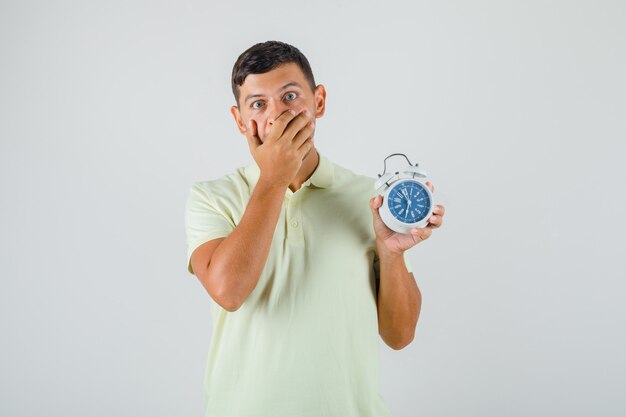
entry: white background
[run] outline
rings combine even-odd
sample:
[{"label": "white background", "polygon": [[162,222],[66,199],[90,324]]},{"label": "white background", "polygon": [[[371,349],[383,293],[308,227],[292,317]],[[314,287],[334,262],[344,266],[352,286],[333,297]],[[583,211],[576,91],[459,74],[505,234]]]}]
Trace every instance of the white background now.
[{"label": "white background", "polygon": [[250,162],[249,151],[228,110],[234,101],[230,87],[231,68],[239,54],[258,41],[280,40],[296,46],[309,58],[316,80],[327,89],[327,114],[317,122],[316,146],[334,162],[371,177],[382,171],[382,158],[394,152],[405,152],[427,170],[446,209],[443,227],[409,252],[424,301],[414,343],[398,352],[381,343],[382,393],[394,416],[625,416],[626,336],[624,221],[626,210],[624,162],[626,155],[626,4],[620,1],[586,1],[276,2],[177,2],[1,1],[0,6],[0,278],[0,416],[200,416],[203,412],[203,378],[211,331],[208,296],[197,279],[186,271],[184,205],[192,181],[218,177]]}]

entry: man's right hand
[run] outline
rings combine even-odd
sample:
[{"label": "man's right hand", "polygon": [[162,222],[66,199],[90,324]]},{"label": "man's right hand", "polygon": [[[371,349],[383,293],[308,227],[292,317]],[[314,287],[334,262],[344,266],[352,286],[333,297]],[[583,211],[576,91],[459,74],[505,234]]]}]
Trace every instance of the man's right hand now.
[{"label": "man's right hand", "polygon": [[289,110],[281,114],[275,121],[266,137],[261,141],[258,134],[258,128],[254,120],[249,120],[246,131],[246,135],[251,153],[261,171],[259,182],[263,181],[273,186],[286,187],[291,183],[301,166],[304,155],[313,147],[311,136],[314,130],[314,120],[303,110],[296,114]]}]

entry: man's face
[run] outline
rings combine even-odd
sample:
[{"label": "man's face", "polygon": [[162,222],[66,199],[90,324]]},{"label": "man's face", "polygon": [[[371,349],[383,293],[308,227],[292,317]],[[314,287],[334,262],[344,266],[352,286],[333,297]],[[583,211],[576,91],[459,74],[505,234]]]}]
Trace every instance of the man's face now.
[{"label": "man's face", "polygon": [[295,63],[286,63],[266,73],[260,74],[249,74],[240,88],[239,106],[233,106],[231,110],[241,132],[245,134],[249,120],[254,120],[257,126],[259,138],[263,141],[271,129],[275,120],[284,112],[291,109],[295,110],[296,114],[303,109],[308,109],[313,120],[322,116],[324,112],[325,91],[323,85],[318,85],[314,91],[311,90],[307,81],[299,66]]}]

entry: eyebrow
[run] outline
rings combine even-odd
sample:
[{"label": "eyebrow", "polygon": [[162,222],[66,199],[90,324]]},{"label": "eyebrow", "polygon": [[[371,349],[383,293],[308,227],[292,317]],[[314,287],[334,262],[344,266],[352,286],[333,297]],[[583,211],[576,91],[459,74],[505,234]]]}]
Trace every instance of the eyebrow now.
[{"label": "eyebrow", "polygon": [[[299,83],[295,82],[289,82],[281,87],[278,91],[281,91],[291,86],[295,86],[301,89],[302,89],[302,87]],[[263,95],[259,94],[253,94],[247,96],[244,102],[247,103],[249,99],[257,97],[263,97]]]}]

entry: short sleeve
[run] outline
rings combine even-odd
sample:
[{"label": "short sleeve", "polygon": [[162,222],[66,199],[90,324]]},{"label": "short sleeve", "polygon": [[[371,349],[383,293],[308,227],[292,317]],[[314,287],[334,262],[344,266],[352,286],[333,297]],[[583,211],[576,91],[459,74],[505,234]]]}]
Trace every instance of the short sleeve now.
[{"label": "short sleeve", "polygon": [[192,274],[194,273],[191,264],[191,256],[194,250],[202,244],[214,239],[227,236],[234,230],[235,226],[233,222],[226,213],[220,210],[209,190],[200,183],[196,182],[192,186],[189,192],[186,204],[185,215],[185,222],[187,246],[187,261],[188,271]]},{"label": "short sleeve", "polygon": [[[380,266],[378,254],[376,251],[374,255],[373,266],[375,274],[375,278],[378,279],[380,278]],[[408,256],[409,251],[408,250],[403,253],[405,264],[407,268],[408,272],[412,273],[414,271],[413,270],[409,255]]]}]

